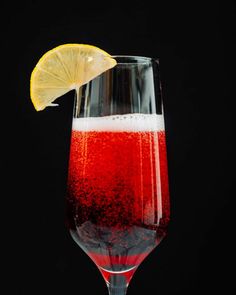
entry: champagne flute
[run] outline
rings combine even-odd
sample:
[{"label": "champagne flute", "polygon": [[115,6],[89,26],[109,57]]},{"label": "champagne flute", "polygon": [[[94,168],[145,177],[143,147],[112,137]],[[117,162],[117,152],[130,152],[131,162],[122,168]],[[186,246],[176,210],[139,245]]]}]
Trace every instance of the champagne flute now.
[{"label": "champagne flute", "polygon": [[97,266],[106,282],[110,295],[125,295],[130,281],[136,270],[143,260],[160,242],[166,234],[169,218],[169,197],[167,163],[163,109],[159,73],[159,65],[158,60],[146,57],[128,56],[114,56],[117,62],[116,66],[97,77],[79,89],[75,101],[72,124],[66,205],[67,205],[67,225],[71,235],[75,241],[93,261]]}]

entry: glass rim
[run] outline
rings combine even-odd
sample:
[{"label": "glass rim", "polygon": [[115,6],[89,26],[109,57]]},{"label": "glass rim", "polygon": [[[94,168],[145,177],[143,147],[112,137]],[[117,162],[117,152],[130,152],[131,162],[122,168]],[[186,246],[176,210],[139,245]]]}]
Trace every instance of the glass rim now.
[{"label": "glass rim", "polygon": [[112,55],[111,57],[115,59],[117,61],[117,65],[130,65],[145,64],[149,64],[155,62],[159,63],[159,58],[156,58],[144,56],[128,55]]}]

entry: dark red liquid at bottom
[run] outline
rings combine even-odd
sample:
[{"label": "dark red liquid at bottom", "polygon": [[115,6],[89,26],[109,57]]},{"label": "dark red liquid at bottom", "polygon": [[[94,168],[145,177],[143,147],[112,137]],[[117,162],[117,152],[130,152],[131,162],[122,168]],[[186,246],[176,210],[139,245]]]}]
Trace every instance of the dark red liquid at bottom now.
[{"label": "dark red liquid at bottom", "polygon": [[118,132],[72,131],[68,181],[67,210],[67,222],[71,235],[77,243],[97,265],[107,283],[111,285],[117,283],[127,285],[139,265],[145,258],[160,242],[165,235],[169,219],[169,198],[167,168],[165,137],[164,131],[158,132]]}]

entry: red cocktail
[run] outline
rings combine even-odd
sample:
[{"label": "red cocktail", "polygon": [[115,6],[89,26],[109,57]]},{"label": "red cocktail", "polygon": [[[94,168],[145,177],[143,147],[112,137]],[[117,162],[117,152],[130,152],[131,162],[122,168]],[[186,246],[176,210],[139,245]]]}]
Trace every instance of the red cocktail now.
[{"label": "red cocktail", "polygon": [[107,282],[111,282],[113,276],[119,276],[119,280],[124,280],[128,283],[137,267],[143,260],[158,244],[165,235],[169,219],[169,198],[165,134],[162,115],[127,114],[122,115],[92,118],[74,118],[72,130],[69,165],[67,207],[67,223],[73,238],[98,266]]}]

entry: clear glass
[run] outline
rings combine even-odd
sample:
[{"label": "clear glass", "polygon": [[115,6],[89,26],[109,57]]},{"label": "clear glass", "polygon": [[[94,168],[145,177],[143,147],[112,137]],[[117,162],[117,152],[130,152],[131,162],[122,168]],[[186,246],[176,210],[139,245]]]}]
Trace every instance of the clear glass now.
[{"label": "clear glass", "polygon": [[127,56],[114,56],[118,63],[115,67],[105,72],[79,89],[75,101],[72,128],[68,176],[67,199],[67,225],[72,237],[75,241],[96,264],[106,282],[111,295],[117,294],[124,295],[131,279],[137,268],[144,259],[160,242],[166,234],[169,218],[169,198],[165,133],[158,60],[145,57]]}]

